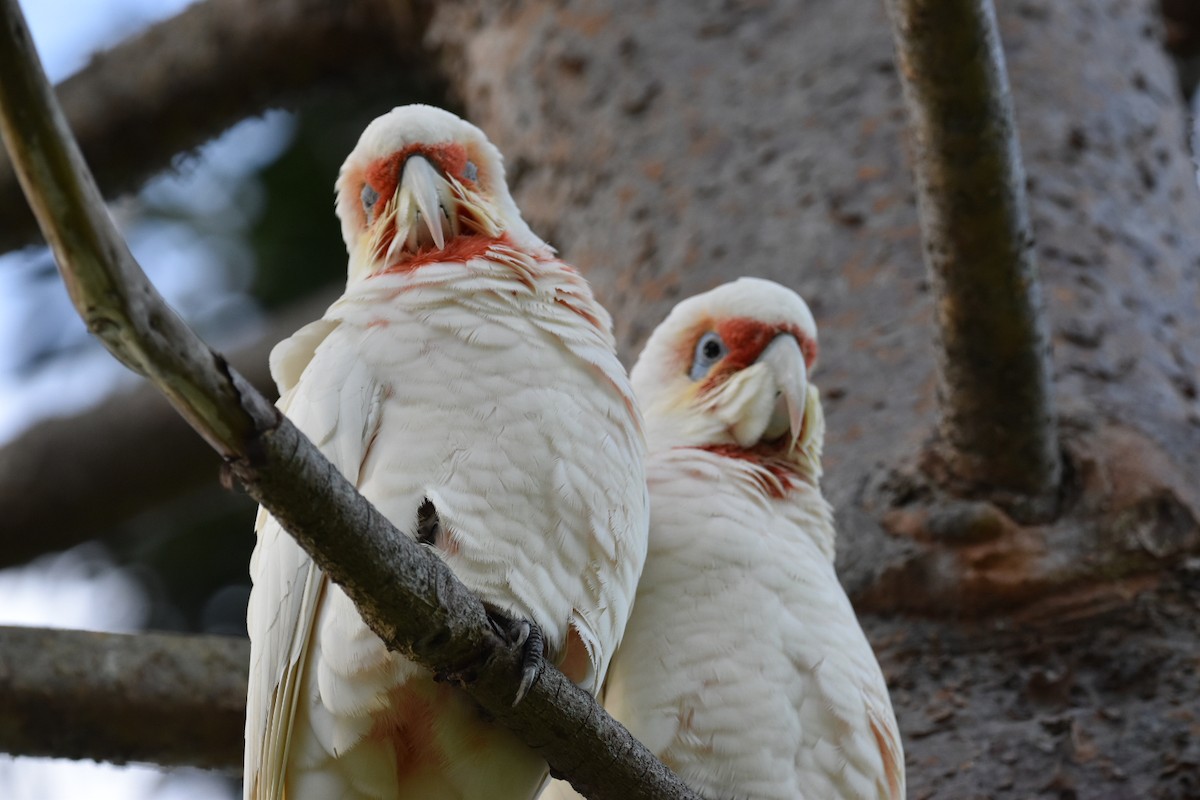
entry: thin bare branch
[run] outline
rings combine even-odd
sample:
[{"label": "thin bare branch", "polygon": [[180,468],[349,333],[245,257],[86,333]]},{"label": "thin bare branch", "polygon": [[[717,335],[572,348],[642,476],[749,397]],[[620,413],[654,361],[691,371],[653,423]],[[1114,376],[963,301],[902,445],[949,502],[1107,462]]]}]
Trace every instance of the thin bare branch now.
[{"label": "thin bare branch", "polygon": [[152,287],[113,226],[43,74],[16,0],[2,0],[3,20],[0,43],[0,132],[79,313],[117,358],[150,378],[191,425],[215,448],[252,495],[274,515],[334,581],[342,586],[380,639],[439,674],[451,676],[498,722],[511,729],[584,793],[596,798],[693,798],[697,797],[586,693],[549,664],[524,701],[513,707],[521,672],[522,653],[495,634],[482,604],[441,561],[394,528],[283,415],[181,322]]},{"label": "thin bare branch", "polygon": [[[60,102],[105,195],[112,197],[137,186],[143,179],[169,166],[173,157],[205,142],[238,121],[273,107],[287,106],[319,86],[345,86],[385,69],[415,86],[436,82],[435,60],[422,57],[421,40],[423,28],[409,0],[205,0],[94,57],[88,67],[57,86]],[[34,241],[38,230],[22,197],[10,163],[0,157],[0,253]]]},{"label": "thin bare branch", "polygon": [[907,104],[927,261],[936,297],[936,312],[940,333],[940,429],[950,481],[970,490],[1015,495],[1035,500],[1033,507],[1045,510],[1056,493],[1060,469],[1055,417],[1050,392],[1049,345],[1033,248],[1022,167],[1004,61],[991,0],[888,0],[900,75]]},{"label": "thin bare branch", "polygon": [[0,627],[0,751],[42,756],[97,759],[116,762],[141,761],[173,766],[192,766],[236,772],[240,770],[245,713],[246,667],[249,661],[249,643],[241,638],[160,634],[129,635],[30,628]]}]

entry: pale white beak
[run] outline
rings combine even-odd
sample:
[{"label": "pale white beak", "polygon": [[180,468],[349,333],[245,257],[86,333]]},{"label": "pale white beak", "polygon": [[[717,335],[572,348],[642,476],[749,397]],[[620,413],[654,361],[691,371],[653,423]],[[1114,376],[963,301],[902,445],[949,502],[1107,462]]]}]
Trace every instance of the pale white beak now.
[{"label": "pale white beak", "polygon": [[803,353],[796,339],[791,334],[782,334],[775,337],[756,361],[765,365],[776,385],[776,405],[763,436],[765,440],[776,439],[785,434],[789,434],[789,454],[801,436],[807,396],[807,369]]},{"label": "pale white beak", "polygon": [[431,244],[443,250],[447,237],[456,234],[452,220],[456,219],[454,195],[448,182],[426,158],[415,154],[406,160],[396,194],[395,235],[386,255],[389,260],[397,250],[404,249],[415,252]]}]

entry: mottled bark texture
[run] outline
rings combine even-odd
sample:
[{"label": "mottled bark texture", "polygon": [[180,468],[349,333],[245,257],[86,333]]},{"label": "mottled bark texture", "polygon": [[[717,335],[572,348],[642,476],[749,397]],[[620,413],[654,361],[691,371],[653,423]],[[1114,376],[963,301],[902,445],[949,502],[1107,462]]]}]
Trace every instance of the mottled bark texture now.
[{"label": "mottled bark texture", "polygon": [[[1200,315],[1194,314],[1200,281],[1200,202],[1184,145],[1183,117],[1149,0],[1070,5],[1036,0],[999,8],[1025,161],[1053,349],[1054,393],[1071,467],[1063,517],[1077,524],[1053,544],[1046,528],[1022,529],[1040,552],[967,561],[880,523],[890,509],[930,500],[936,491],[911,464],[937,430],[934,304],[923,263],[912,169],[905,156],[905,111],[884,6],[823,0],[789,4],[719,3],[657,6],[597,0],[564,8],[549,2],[503,7],[467,2],[439,5],[429,35],[441,47],[467,110],[505,152],[525,216],[587,274],[617,319],[618,336],[628,356],[678,299],[740,274],[780,279],[811,300],[821,332],[820,383],[828,416],[825,488],[842,522],[839,564],[849,587],[860,594],[892,574],[887,603],[935,611],[954,596],[931,588],[972,580],[972,609],[992,592],[1005,603],[1026,601],[1091,563],[1082,552],[1111,550],[1116,519],[1180,520],[1156,551],[1170,558],[1191,546],[1200,493],[1191,477],[1200,469],[1200,412],[1194,375],[1200,358]],[[985,520],[981,526],[949,524],[938,529],[968,536],[1001,529]],[[984,517],[1017,528],[1002,511]]]},{"label": "mottled bark texture", "polygon": [[[1019,747],[1020,771],[992,756],[997,740],[1041,742],[1060,708],[1090,719],[1121,703],[1162,716],[1200,692],[1195,672],[1141,686],[1155,701],[1129,694],[1119,678],[1169,626],[1150,628],[1128,616],[1132,597],[1174,573],[1200,541],[1200,416],[1196,380],[1200,369],[1200,200],[1184,142],[1184,116],[1169,63],[1162,53],[1153,0],[1000,3],[997,8],[1017,116],[1053,354],[1053,391],[1066,463],[1059,523],[1024,527],[989,502],[954,503],[927,480],[915,459],[935,434],[937,413],[934,303],[924,265],[911,163],[906,158],[905,109],[882,2],[706,3],[647,4],[624,0],[503,5],[464,0],[437,6],[429,36],[441,45],[466,110],[507,155],[518,201],[532,225],[588,276],[612,312],[627,356],[678,299],[744,273],[781,280],[810,300],[820,328],[821,356],[813,380],[822,388],[828,426],[823,485],[839,516],[839,572],[861,608],[881,614],[864,618],[890,674],[904,680],[897,702],[909,760],[911,797],[1043,797],[1057,773],[1082,796],[1136,796],[1156,779],[1171,785],[1185,777],[1120,777],[1162,757],[1162,746],[1137,737],[1134,722],[1098,725],[1095,758],[1075,758],[1051,744],[1039,758]],[[1068,697],[1042,705],[1019,702],[1012,654],[957,623],[931,623],[919,636],[891,618],[903,609],[952,618],[1024,606],[1042,618],[1071,618],[1075,627],[1054,634],[1092,655],[1069,663]],[[1099,608],[1130,642],[1106,665],[1095,647]],[[946,678],[958,681],[971,705],[958,706]],[[1106,694],[1070,693],[1069,687],[1099,685]],[[966,665],[988,665],[974,684]],[[1035,663],[1040,651],[1032,640],[1024,657]]]},{"label": "mottled bark texture", "polygon": [[227,637],[195,637],[160,634],[129,635],[23,628],[0,628],[0,752],[117,762],[141,761],[174,766],[192,766],[236,772],[240,770],[245,713],[246,674],[250,649],[247,640]]},{"label": "mottled bark texture", "polygon": [[1032,516],[1048,516],[1054,507],[1060,476],[1060,457],[1050,393],[1049,342],[1028,212],[1025,182],[1003,54],[991,0],[888,0],[900,78],[906,102],[926,261],[931,278],[938,335],[939,449],[944,468],[944,481],[954,488],[993,497],[1015,494]]},{"label": "mottled bark texture", "polygon": [[[216,483],[222,460],[198,437],[153,386],[143,384],[113,396],[94,408],[71,417],[47,419],[0,448],[0,513],[7,535],[0,557],[0,567],[23,563],[38,555],[65,549],[98,536],[149,508],[189,493],[196,487]],[[275,390],[268,369],[268,354],[273,345],[322,313],[334,295],[316,296],[276,316],[257,341],[229,355],[229,364],[262,392],[273,397]]]},{"label": "mottled bark texture", "polygon": [[[385,69],[404,75],[415,84],[433,80],[419,49],[422,27],[413,3],[402,0],[206,0],[93,58],[88,66],[56,87],[60,102],[105,195],[113,197],[140,184],[142,180],[169,166],[175,156],[199,145],[245,117],[295,102],[300,96],[322,86],[348,91]],[[34,241],[38,230],[22,197],[10,163],[0,155],[0,252]]]},{"label": "mottled bark texture", "polygon": [[513,730],[561,774],[595,798],[696,798],[686,787],[585,692],[548,664],[521,703],[513,705],[522,672],[524,651],[498,635],[483,606],[442,561],[392,526],[270,403],[182,323],[157,294],[117,233],[43,74],[16,0],[0,0],[0,135],[78,311],[110,351],[126,365],[147,376],[218,453],[248,490],[300,543],[325,573],[348,593],[373,631],[388,645],[465,689],[495,721]]}]

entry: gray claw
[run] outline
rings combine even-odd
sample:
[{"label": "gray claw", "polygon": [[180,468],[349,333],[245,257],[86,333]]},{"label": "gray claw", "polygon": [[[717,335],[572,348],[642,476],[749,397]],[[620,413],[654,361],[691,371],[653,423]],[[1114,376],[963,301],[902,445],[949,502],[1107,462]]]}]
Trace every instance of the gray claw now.
[{"label": "gray claw", "polygon": [[513,708],[521,702],[539,678],[543,670],[545,648],[543,635],[539,627],[535,624],[526,620],[521,620],[515,625],[518,629],[515,644],[523,649],[523,664],[522,677],[513,704]]},{"label": "gray claw", "polygon": [[545,655],[545,643],[543,635],[539,627],[531,621],[523,619],[511,621],[506,613],[497,608],[485,604],[489,621],[496,632],[513,646],[522,650],[522,674],[512,706],[514,707],[522,701],[542,674]]}]

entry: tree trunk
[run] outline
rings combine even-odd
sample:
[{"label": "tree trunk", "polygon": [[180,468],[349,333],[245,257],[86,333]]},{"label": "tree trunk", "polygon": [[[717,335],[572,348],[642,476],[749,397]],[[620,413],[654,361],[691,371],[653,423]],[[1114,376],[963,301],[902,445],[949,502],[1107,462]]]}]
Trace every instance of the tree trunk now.
[{"label": "tree trunk", "polygon": [[[597,0],[564,8],[549,2],[497,7],[482,2],[439,5],[430,25],[468,112],[505,152],[519,203],[533,226],[585,272],[612,311],[627,356],[677,300],[744,273],[781,280],[809,299],[821,330],[820,384],[828,414],[825,491],[839,511],[841,575],[860,606],[886,615],[904,609],[946,616],[1007,612],[990,626],[1037,619],[1057,630],[1065,618],[1093,620],[1102,608],[1116,615],[1121,637],[1101,643],[1085,625],[1064,671],[1013,669],[1013,649],[958,625],[866,619],[896,686],[914,797],[1023,797],[1076,783],[1146,797],[1170,748],[1131,741],[1145,720],[1104,718],[1100,710],[1129,701],[1121,673],[1176,630],[1129,599],[1148,588],[1163,609],[1182,602],[1172,569],[1200,542],[1200,415],[1195,378],[1200,360],[1200,201],[1184,143],[1184,118],[1150,0],[1063,4],[1045,0],[998,4],[1049,318],[1057,406],[1066,466],[1059,521],[1024,528],[991,504],[957,502],[940,492],[925,451],[937,425],[933,298],[923,266],[912,172],[906,156],[903,106],[883,4],[837,2],[658,4]],[[1054,744],[1032,754],[1016,744],[989,745],[996,718],[1029,703],[1003,734]],[[1155,703],[1196,695],[1193,669],[1175,687],[1154,686]],[[1062,651],[1029,645],[1020,655],[1060,663]],[[1045,714],[1066,708],[1066,721],[1048,722]],[[1185,785],[1177,770],[1160,785]],[[954,696],[941,681],[965,681]],[[1062,736],[1078,750],[1063,757]]]},{"label": "tree trunk", "polygon": [[[678,299],[744,273],[774,278],[797,288],[813,305],[822,333],[821,382],[829,416],[825,488],[843,515],[843,543],[848,567],[869,561],[877,566],[849,570],[855,588],[912,544],[889,537],[871,519],[896,492],[894,471],[922,449],[934,430],[935,400],[932,300],[922,264],[911,169],[905,159],[904,114],[883,7],[833,2],[643,6],[609,0],[566,9],[535,3],[496,17],[458,5],[435,14],[431,35],[444,46],[469,113],[505,151],[520,203],[533,225],[588,275],[613,312],[627,356]],[[1183,117],[1148,1],[1067,7],[1044,0],[1001,9],[1002,36],[1007,50],[1052,328],[1057,402],[1079,448],[1113,437],[1162,462],[1161,472],[1187,477],[1200,467],[1200,412],[1193,375],[1200,360],[1197,303],[1200,204],[1184,146]],[[1193,516],[1200,507],[1200,492],[1154,475]]]}]

